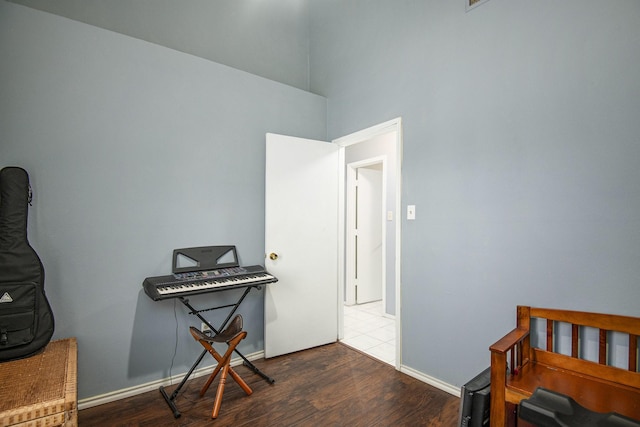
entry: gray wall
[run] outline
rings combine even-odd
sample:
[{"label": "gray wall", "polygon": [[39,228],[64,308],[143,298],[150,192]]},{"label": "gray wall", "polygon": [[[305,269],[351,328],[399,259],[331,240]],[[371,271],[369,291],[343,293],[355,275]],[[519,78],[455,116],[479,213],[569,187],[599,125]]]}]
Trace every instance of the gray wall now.
[{"label": "gray wall", "polygon": [[[19,165],[29,170],[34,193],[28,228],[30,240],[45,265],[47,294],[56,316],[55,338],[76,336],[79,343],[79,399],[91,397],[185,372],[202,349],[188,334],[188,324],[197,324],[182,305],[173,301],[153,302],[141,291],[143,278],[170,273],[172,249],[185,247],[236,244],[243,265],[264,264],[264,143],[266,131],[318,139],[325,139],[326,99],[294,88],[157,45],[0,0],[0,161],[2,166]],[[253,292],[241,308],[249,332],[241,347],[245,355],[263,350],[263,292]],[[216,299],[198,298],[199,309]],[[222,302],[235,300],[236,295],[225,295]],[[216,323],[224,316],[220,313],[212,316]]]},{"label": "gray wall", "polygon": [[515,325],[515,304],[521,304],[639,315],[640,282],[640,86],[640,2],[633,0],[597,0],[537,1],[491,0],[465,14],[464,1],[327,0],[310,2],[311,90],[328,98],[328,135],[331,139],[400,116],[403,121],[404,143],[402,203],[417,205],[417,220],[402,223],[402,364],[458,387],[489,364],[489,346]]},{"label": "gray wall", "polygon": [[106,1],[102,0],[10,0],[18,3],[117,32],[198,56],[302,89],[308,90],[308,0],[181,0],[177,1],[131,0]]},{"label": "gray wall", "polygon": [[[0,2],[0,156],[3,164],[21,163],[31,171],[37,197],[30,218],[31,238],[47,267],[47,288],[58,314],[58,334],[80,336],[81,397],[162,378],[173,353],[173,305],[149,302],[139,291],[143,277],[168,272],[171,248],[216,242],[237,244],[245,264],[262,262],[262,142],[265,130],[329,140],[401,116],[404,122],[403,203],[417,205],[417,220],[403,223],[402,278],[403,364],[458,387],[489,363],[488,346],[514,325],[516,303],[638,315],[640,267],[640,79],[640,4],[636,0],[490,1],[466,14],[463,1],[324,0],[309,2],[311,91],[328,97],[325,135],[325,100],[183,54]],[[177,372],[192,359],[191,338],[180,335]],[[241,209],[229,210],[202,194],[222,193]],[[247,350],[261,349],[261,325],[250,332]],[[248,306],[260,319],[262,298],[256,294]],[[230,53],[244,59],[253,46],[248,42]],[[178,306],[179,327],[183,329],[188,319]],[[307,58],[291,47],[296,62]],[[304,38],[305,30],[291,30]],[[89,372],[100,365],[104,372]]]}]

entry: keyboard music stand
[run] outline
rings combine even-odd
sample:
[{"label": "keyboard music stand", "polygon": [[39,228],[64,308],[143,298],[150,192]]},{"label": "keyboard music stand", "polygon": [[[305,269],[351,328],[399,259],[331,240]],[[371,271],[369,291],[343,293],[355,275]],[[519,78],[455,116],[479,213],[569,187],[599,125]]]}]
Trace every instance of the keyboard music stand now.
[{"label": "keyboard music stand", "polygon": [[[192,306],[187,298],[183,297],[177,298],[190,310],[189,314],[194,315],[209,327],[213,333],[217,334],[224,330],[230,320],[233,316],[240,305],[251,290],[255,288],[259,290],[264,285],[260,285],[247,284],[244,291],[238,300],[234,303],[197,310]],[[191,367],[172,394],[168,395],[163,385],[158,389],[172,411],[175,418],[179,418],[181,414],[176,407],[175,400],[183,386],[204,357],[207,352],[206,348],[200,355]],[[213,327],[211,324],[201,313],[220,309],[225,308],[232,308],[230,312],[221,325],[217,328]],[[236,348],[234,352],[242,358],[244,365],[267,381],[268,383],[272,384],[276,381],[262,372],[254,365]],[[224,288],[219,291],[224,291]],[[232,289],[238,289],[237,287]]]}]

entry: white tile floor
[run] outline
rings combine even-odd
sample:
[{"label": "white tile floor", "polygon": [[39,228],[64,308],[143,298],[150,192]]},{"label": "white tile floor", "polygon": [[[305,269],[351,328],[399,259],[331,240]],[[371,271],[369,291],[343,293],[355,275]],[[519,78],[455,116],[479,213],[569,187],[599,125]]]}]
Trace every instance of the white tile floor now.
[{"label": "white tile floor", "polygon": [[395,366],[395,357],[396,353],[395,340],[395,319],[382,316],[382,301],[376,302],[351,306],[344,306],[344,334],[343,343],[366,353],[382,361]]}]

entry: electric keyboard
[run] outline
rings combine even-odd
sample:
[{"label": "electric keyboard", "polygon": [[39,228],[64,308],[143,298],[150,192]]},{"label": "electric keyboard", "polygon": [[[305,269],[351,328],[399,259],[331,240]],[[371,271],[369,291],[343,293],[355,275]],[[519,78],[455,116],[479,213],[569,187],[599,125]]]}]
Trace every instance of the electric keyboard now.
[{"label": "electric keyboard", "polygon": [[186,296],[250,286],[256,286],[277,282],[277,278],[268,273],[261,265],[254,266],[222,268],[208,271],[201,271],[189,273],[184,273],[146,278],[143,283],[145,294],[155,301]]}]

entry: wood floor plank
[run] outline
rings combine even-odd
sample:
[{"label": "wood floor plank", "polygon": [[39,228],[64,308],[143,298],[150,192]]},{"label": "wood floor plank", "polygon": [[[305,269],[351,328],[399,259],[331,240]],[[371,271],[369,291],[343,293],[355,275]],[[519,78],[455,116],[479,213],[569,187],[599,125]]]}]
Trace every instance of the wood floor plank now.
[{"label": "wood floor plank", "polygon": [[[276,380],[275,384],[270,384],[244,367],[234,368],[254,391],[249,397],[231,378],[227,382],[219,417],[212,421],[211,413],[217,382],[216,380],[202,399],[198,395],[206,376],[188,381],[176,399],[176,404],[182,415],[176,420],[158,391],[151,392],[99,406],[79,411],[79,425],[84,427],[101,426],[279,426],[409,426],[454,427],[458,421],[459,398],[437,389],[397,371],[392,367],[344,345],[336,343],[288,355],[252,362],[260,369]],[[170,394],[174,388],[167,388]]]}]

